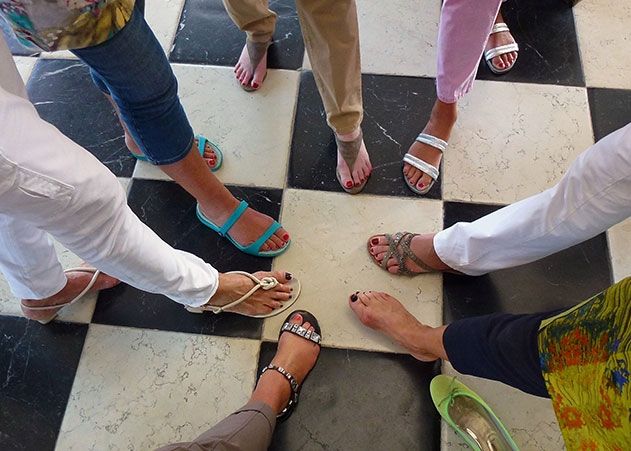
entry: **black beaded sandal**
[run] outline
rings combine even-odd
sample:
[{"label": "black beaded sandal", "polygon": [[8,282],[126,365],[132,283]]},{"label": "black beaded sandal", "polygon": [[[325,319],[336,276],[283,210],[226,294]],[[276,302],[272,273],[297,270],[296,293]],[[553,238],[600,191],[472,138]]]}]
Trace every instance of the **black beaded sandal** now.
[{"label": "black beaded sandal", "polygon": [[[319,346],[321,342],[321,332],[319,324],[316,318],[309,312],[301,310],[296,310],[288,315],[279,332],[279,337],[286,332],[294,334],[312,342]],[[286,378],[290,385],[292,393],[291,397],[287,405],[277,416],[277,422],[281,422],[289,418],[298,403],[301,386],[290,372],[283,368],[270,363],[270,364],[263,368],[261,372],[261,376],[268,370],[275,370]],[[290,322],[291,318],[297,314],[301,314],[304,323],[300,324]],[[314,329],[314,333],[301,326],[308,321]],[[307,378],[309,373],[308,372],[303,381]]]}]

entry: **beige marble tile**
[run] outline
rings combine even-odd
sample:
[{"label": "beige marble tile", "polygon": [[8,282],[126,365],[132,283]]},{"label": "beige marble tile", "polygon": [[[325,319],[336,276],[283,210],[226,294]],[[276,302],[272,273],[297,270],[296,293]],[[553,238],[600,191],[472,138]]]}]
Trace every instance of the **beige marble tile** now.
[{"label": "beige marble tile", "polygon": [[[385,291],[398,298],[415,315],[427,324],[438,325],[441,319],[442,289],[442,276],[437,274],[424,275],[413,278],[394,276],[378,268],[370,259],[366,249],[366,242],[369,236],[376,233],[393,233],[400,230],[420,231],[439,231],[442,223],[442,205],[439,201],[421,200],[410,201],[396,198],[297,190],[290,189],[284,193],[282,223],[292,236],[291,249],[274,260],[274,268],[290,271],[301,279],[304,289],[294,307],[308,310],[317,315],[322,329],[325,346],[400,352],[404,351],[383,336],[364,327],[356,318],[347,303],[348,295],[357,290]],[[265,321],[264,338],[275,341],[285,314]]]},{"label": "beige marble tile", "polygon": [[511,203],[544,190],[558,182],[570,164],[580,153],[593,144],[593,139],[586,90],[582,88],[487,81],[477,81],[474,90],[459,103],[459,117],[444,158],[443,177],[443,199],[448,200],[461,200],[474,202]]},{"label": "beige marble tile", "polygon": [[[395,0],[388,2],[387,7],[379,0],[358,0],[357,4],[362,68],[362,73],[436,77],[436,69],[438,26],[440,11],[440,3],[429,0],[420,0],[420,2],[410,2],[406,0]],[[310,70],[312,66],[305,51],[303,67]]]},{"label": "beige marble tile", "polygon": [[[507,428],[521,451],[562,451],[565,447],[550,400],[527,394],[499,382],[487,380],[475,377],[462,375],[453,369],[449,363],[444,363],[443,374],[455,376],[482,397],[491,407]],[[446,451],[470,449],[444,421],[441,422],[441,449]]]},{"label": "beige marble tile", "polygon": [[609,246],[612,262],[614,281],[619,281],[626,277],[631,276],[631,218],[611,228],[608,232],[608,236]]},{"label": "beige marble tile", "polygon": [[[299,75],[297,71],[270,70],[265,83],[259,92],[253,94],[245,92],[236,84],[232,69],[228,67],[173,65],[180,86],[179,91],[182,102],[195,132],[204,135],[220,146],[224,154],[224,164],[216,174],[224,183],[265,187],[282,188],[285,183]],[[136,167],[133,177],[155,179],[169,179],[158,168],[147,163],[140,162]]]},{"label": "beige marble tile", "polygon": [[25,84],[29,81],[28,80],[37,61],[37,58],[29,57],[13,56],[17,68]]},{"label": "beige marble tile", "polygon": [[59,50],[61,51],[47,52],[42,52],[40,55],[41,58],[48,59],[72,59],[77,60],[78,58],[72,53],[68,50]]},{"label": "beige marble tile", "polygon": [[[92,317],[98,295],[97,293],[89,293],[84,296],[83,300],[63,310],[57,318],[62,321],[85,323],[89,323]],[[0,272],[0,315],[23,316],[20,307],[20,300],[13,295],[7,281]],[[84,262],[79,257],[54,240],[51,239],[56,251],[59,260],[64,268],[68,268],[80,266]],[[126,191],[128,190],[130,178],[118,178]]]},{"label": "beige marble tile", "polygon": [[145,13],[146,20],[156,36],[168,56],[172,47],[179,23],[180,17],[185,0],[146,0]]},{"label": "beige marble tile", "polygon": [[582,62],[587,86],[594,87],[622,88],[631,89],[631,57],[631,28],[629,22],[631,15],[631,3],[627,0],[595,0],[581,2],[573,8]]},{"label": "beige marble tile", "polygon": [[55,449],[66,451],[76,450],[145,451],[169,443],[192,439],[245,403],[254,385],[259,345],[259,341],[96,325],[90,326]]}]

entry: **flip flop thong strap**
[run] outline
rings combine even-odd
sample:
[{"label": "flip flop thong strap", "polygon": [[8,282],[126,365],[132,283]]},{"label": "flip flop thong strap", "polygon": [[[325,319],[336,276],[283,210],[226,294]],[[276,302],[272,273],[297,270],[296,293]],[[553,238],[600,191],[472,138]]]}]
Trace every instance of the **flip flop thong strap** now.
[{"label": "flip flop thong strap", "polygon": [[301,324],[285,322],[281,328],[281,333],[288,332],[294,334],[311,341],[320,346],[321,337],[318,333],[314,331],[310,331],[302,326]]},{"label": "flip flop thong strap", "polygon": [[238,299],[230,303],[223,306],[218,306],[206,305],[206,307],[214,313],[220,313],[236,306],[248,299],[255,292],[260,289],[267,291],[277,286],[279,283],[277,279],[273,277],[266,277],[259,279],[255,276],[249,273],[242,271],[230,271],[225,274],[239,274],[250,278],[255,284],[250,290]]},{"label": "flip flop thong strap", "polygon": [[496,23],[492,28],[490,34],[493,34],[503,32],[510,32],[510,30],[506,23]]},{"label": "flip flop thong strap", "polygon": [[246,201],[242,200],[239,205],[218,231],[220,236],[225,236],[247,209],[249,206]]},{"label": "flip flop thong strap", "polygon": [[508,44],[487,50],[484,54],[486,60],[488,61],[498,56],[513,52],[519,52],[519,47],[517,43]]},{"label": "flip flop thong strap", "polygon": [[276,371],[282,375],[289,382],[292,393],[292,396],[287,405],[276,417],[280,417],[286,414],[298,401],[299,394],[299,390],[300,386],[292,374],[282,367],[277,366],[272,364],[270,364],[262,369],[261,376],[268,370],[272,370]]},{"label": "flip flop thong strap", "polygon": [[255,70],[262,59],[272,42],[271,40],[264,42],[255,42],[248,39],[246,41],[246,47],[250,61],[250,62]]},{"label": "flip flop thong strap", "polygon": [[343,141],[339,139],[336,134],[335,139],[338,150],[342,156],[348,167],[350,172],[352,172],[355,163],[358,155],[361,148],[361,144],[363,139],[363,133],[360,128],[359,135],[352,141]]},{"label": "flip flop thong strap", "polygon": [[403,160],[406,164],[407,163],[431,177],[433,180],[437,180],[439,176],[439,170],[434,166],[420,159],[409,153],[406,153]]},{"label": "flip flop thong strap", "polygon": [[431,135],[425,133],[421,133],[417,136],[416,141],[429,145],[439,150],[439,151],[444,152],[448,146],[447,142],[441,139]]},{"label": "flip flop thong strap", "polygon": [[83,290],[69,302],[62,304],[47,306],[27,306],[22,303],[22,307],[28,310],[36,311],[40,311],[47,310],[64,307],[68,306],[76,302],[82,298],[85,294],[89,292],[96,282],[101,271],[94,268],[80,267],[76,268],[71,268],[64,270],[64,273],[75,272],[85,272],[93,274],[92,278]]}]

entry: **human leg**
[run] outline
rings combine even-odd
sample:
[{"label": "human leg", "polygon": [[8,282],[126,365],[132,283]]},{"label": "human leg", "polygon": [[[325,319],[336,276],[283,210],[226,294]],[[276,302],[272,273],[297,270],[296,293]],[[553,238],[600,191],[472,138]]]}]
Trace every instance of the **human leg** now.
[{"label": "human leg", "polygon": [[[111,39],[100,45],[74,51],[98,76],[116,104],[122,119],[138,147],[151,163],[160,165],[161,169],[197,199],[204,214],[216,224],[223,225],[240,203],[207,168],[202,156],[195,148],[193,132],[177,95],[177,81],[162,49],[138,9],[136,9],[127,25]],[[257,241],[273,223],[273,219],[248,208],[230,230],[230,236],[246,247]],[[289,234],[281,227],[261,245],[260,251],[274,251],[288,248]]]},{"label": "human leg", "polygon": [[361,84],[361,72],[358,23],[355,0],[297,0],[296,4],[306,48],[312,67],[315,80],[327,114],[327,122],[335,133],[338,146],[338,179],[345,190],[354,193],[360,191],[372,171],[370,160],[361,133],[360,127],[363,115]]}]

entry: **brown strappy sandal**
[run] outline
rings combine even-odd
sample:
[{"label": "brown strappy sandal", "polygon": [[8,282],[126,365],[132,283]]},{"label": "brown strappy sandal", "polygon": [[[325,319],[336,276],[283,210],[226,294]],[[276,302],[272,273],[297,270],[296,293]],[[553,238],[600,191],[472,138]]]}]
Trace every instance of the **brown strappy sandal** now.
[{"label": "brown strappy sandal", "polygon": [[[255,71],[262,59],[265,55],[268,49],[272,42],[272,40],[265,42],[253,42],[246,38],[246,46],[249,58],[252,65],[253,71],[253,77]],[[239,84],[245,91],[250,92],[256,91],[261,88],[253,88],[251,85],[251,81],[245,85],[244,85],[239,82]],[[267,70],[260,85],[265,81],[267,74]]]},{"label": "brown strappy sandal", "polygon": [[[360,128],[359,136],[352,141],[341,141],[336,134],[335,139],[338,150],[342,156],[350,171],[352,173],[353,168],[359,154],[363,140],[363,133]],[[338,181],[344,190],[345,191],[350,194],[357,194],[363,190],[368,180],[369,175],[364,182],[357,186],[353,186],[352,188],[347,188],[343,183],[339,172],[336,168],[336,174]]]}]

